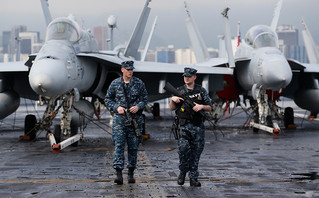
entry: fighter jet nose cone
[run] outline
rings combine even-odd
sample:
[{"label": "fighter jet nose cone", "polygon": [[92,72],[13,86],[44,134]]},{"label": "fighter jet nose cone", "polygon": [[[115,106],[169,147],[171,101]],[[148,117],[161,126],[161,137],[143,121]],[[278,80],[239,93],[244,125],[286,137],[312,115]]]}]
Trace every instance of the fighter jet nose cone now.
[{"label": "fighter jet nose cone", "polygon": [[279,59],[275,60],[269,61],[265,67],[266,69],[266,75],[264,75],[264,80],[267,88],[270,89],[274,90],[278,90],[287,86],[288,86],[291,81],[292,77],[292,74],[291,69],[286,59]]},{"label": "fighter jet nose cone", "polygon": [[37,94],[42,95],[46,95],[46,94],[50,88],[51,81],[50,77],[45,74],[41,74],[41,75],[32,76],[29,78],[30,84],[32,88]]},{"label": "fighter jet nose cone", "polygon": [[48,59],[43,59],[45,60],[40,60],[35,62],[32,66],[29,76],[29,81],[32,88],[36,93],[40,95],[52,97],[57,96],[63,94],[66,90],[67,79],[66,70],[64,64],[60,61]]}]

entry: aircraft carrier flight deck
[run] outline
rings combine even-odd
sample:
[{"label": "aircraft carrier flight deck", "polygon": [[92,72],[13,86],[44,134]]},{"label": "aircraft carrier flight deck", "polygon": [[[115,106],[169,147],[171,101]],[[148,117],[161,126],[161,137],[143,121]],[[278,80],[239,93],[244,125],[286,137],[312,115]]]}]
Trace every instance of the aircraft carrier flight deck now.
[{"label": "aircraft carrier flight deck", "polygon": [[220,123],[219,128],[213,129],[206,121],[206,142],[199,166],[201,187],[190,187],[188,178],[183,186],[177,185],[178,167],[178,158],[176,141],[170,131],[172,120],[172,113],[166,109],[161,109],[161,119],[155,120],[152,114],[146,113],[146,132],[151,138],[142,142],[138,156],[138,166],[135,172],[136,178],[136,184],[127,184],[127,168],[123,171],[124,185],[118,185],[114,183],[115,171],[112,167],[112,158],[114,149],[109,128],[104,125],[110,123],[110,113],[105,113],[101,119],[90,123],[84,131],[84,137],[79,143],[77,147],[69,147],[58,153],[53,153],[45,132],[38,134],[36,141],[19,141],[19,136],[23,134],[24,115],[28,110],[22,105],[16,113],[1,121],[0,126],[0,197],[197,197],[319,197],[319,178],[317,174],[319,161],[319,126],[317,122],[294,118],[298,129],[288,130],[283,129],[278,137],[263,131],[255,133],[248,127],[242,125],[247,119],[246,113],[241,113]]}]

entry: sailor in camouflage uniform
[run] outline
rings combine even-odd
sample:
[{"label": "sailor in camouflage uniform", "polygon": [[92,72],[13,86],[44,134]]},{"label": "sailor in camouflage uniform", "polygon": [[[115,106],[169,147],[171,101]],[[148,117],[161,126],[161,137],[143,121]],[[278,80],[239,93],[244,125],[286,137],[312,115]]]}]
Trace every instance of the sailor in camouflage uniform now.
[{"label": "sailor in camouflage uniform", "polygon": [[[134,62],[132,61],[123,61],[121,70],[124,76],[115,79],[109,86],[105,99],[105,104],[107,108],[114,113],[112,128],[112,139],[115,144],[115,149],[113,159],[113,168],[116,169],[117,176],[114,182],[120,185],[123,184],[122,170],[124,169],[124,159],[125,161],[124,152],[125,144],[127,141],[127,148],[128,158],[127,162],[128,174],[128,183],[135,183],[134,172],[137,162],[137,153],[139,144],[142,140],[142,136],[137,134],[132,124],[128,121],[125,110],[127,109],[135,120],[138,125],[139,130],[142,132],[144,120],[142,114],[143,109],[147,103],[147,91],[143,82],[138,78],[133,76]],[[124,88],[125,86],[126,97],[124,93]]]},{"label": "sailor in camouflage uniform", "polygon": [[201,154],[204,148],[205,138],[205,133],[204,120],[203,116],[198,111],[210,111],[212,105],[211,100],[205,88],[201,87],[201,85],[195,84],[197,70],[195,69],[186,67],[183,74],[184,78],[185,85],[181,87],[177,88],[181,95],[186,95],[194,102],[195,106],[192,108],[188,105],[183,102],[183,98],[176,96],[172,97],[169,105],[171,110],[176,110],[176,115],[178,119],[181,130],[181,137],[178,141],[178,145],[179,151],[178,151],[180,163],[179,166],[180,173],[178,177],[178,184],[183,185],[185,181],[185,177],[188,171],[188,176],[190,179],[190,186],[201,186],[201,184],[198,180],[199,173],[198,172],[198,165]]}]

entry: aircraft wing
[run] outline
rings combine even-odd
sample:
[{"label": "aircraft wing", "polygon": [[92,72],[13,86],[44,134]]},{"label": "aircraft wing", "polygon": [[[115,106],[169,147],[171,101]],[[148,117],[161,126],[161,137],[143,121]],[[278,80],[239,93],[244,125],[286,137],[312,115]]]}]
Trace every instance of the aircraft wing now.
[{"label": "aircraft wing", "polygon": [[18,93],[20,97],[34,100],[38,99],[38,95],[32,90],[30,86],[28,77],[29,73],[29,67],[25,66],[24,62],[20,61],[18,62],[17,62],[0,63],[0,92],[7,90],[14,90]]},{"label": "aircraft wing", "polygon": [[91,59],[104,65],[106,65],[108,66],[108,70],[116,71],[120,71],[121,67],[121,62],[125,61],[128,58],[121,56],[121,57],[115,53],[109,52],[111,53],[80,53],[76,55],[79,57]]},{"label": "aircraft wing", "polygon": [[319,65],[317,64],[311,64],[301,63],[295,60],[289,59],[288,62],[290,65],[293,73],[299,72],[310,73],[319,73]]},{"label": "aircraft wing", "polygon": [[[189,65],[183,65],[167,63],[153,62],[135,61],[134,68],[135,66],[134,72],[157,73],[183,73],[184,67],[192,67],[197,69],[199,74],[233,74],[233,70],[227,67],[227,59],[223,58],[213,59],[209,61],[201,63]],[[114,53],[80,53],[76,55],[79,57],[85,57],[101,63],[107,65],[108,70],[120,70],[121,66],[121,62],[129,59],[119,55],[115,55]]]},{"label": "aircraft wing", "polygon": [[[166,63],[152,62],[134,61],[134,75],[142,79],[145,84],[148,91],[149,97],[150,102],[169,97],[169,93],[165,93],[163,89],[167,81],[176,86],[180,86],[184,84],[182,75],[184,71],[184,67],[190,67],[194,68],[198,70],[196,83],[208,84],[207,90],[212,91],[223,90],[223,77],[225,74],[229,75],[233,75],[233,69],[226,67],[227,59],[216,59],[216,60],[198,64],[188,65],[183,65]],[[99,63],[103,66],[109,71],[116,71],[120,72],[121,62],[128,59],[122,55],[109,52],[111,53],[80,53],[76,55],[79,57],[89,59]]]},{"label": "aircraft wing", "polygon": [[135,61],[135,68],[134,72],[156,73],[175,73],[182,74],[184,71],[184,67],[191,67],[197,69],[197,74],[223,74],[221,75],[228,74],[233,74],[233,70],[229,68],[223,67],[217,67],[223,64],[216,64],[214,65],[210,62],[188,65],[172,64],[168,63],[150,62],[145,62]]},{"label": "aircraft wing", "polygon": [[21,61],[18,62],[12,62],[4,63],[0,63],[0,73],[5,72],[28,72],[29,70],[29,68],[23,64],[25,63]]},{"label": "aircraft wing", "polygon": [[307,73],[319,73],[319,65],[317,64],[303,64],[304,68],[305,66],[304,72]]}]

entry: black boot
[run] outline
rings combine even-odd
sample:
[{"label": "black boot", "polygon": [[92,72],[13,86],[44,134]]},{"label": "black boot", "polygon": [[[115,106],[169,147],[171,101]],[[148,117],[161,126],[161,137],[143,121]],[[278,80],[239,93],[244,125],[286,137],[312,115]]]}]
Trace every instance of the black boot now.
[{"label": "black boot", "polygon": [[128,173],[128,183],[135,183],[136,182],[134,176],[134,168],[129,168]]},{"label": "black boot", "polygon": [[117,183],[118,185],[122,185],[123,183],[122,170],[118,169],[116,169],[117,177],[115,178],[114,183]]},{"label": "black boot", "polygon": [[198,180],[197,178],[190,178],[190,186],[200,187],[201,185],[201,184]]},{"label": "black boot", "polygon": [[180,185],[182,185],[186,182],[185,181],[186,174],[184,174],[180,173],[178,177],[178,181],[176,182]]}]

